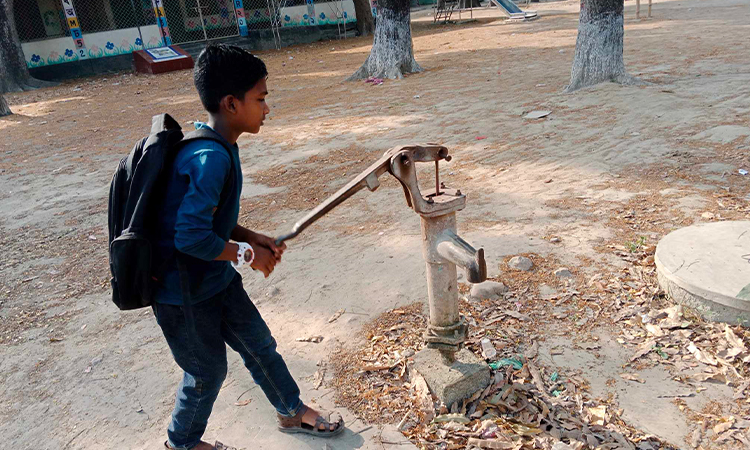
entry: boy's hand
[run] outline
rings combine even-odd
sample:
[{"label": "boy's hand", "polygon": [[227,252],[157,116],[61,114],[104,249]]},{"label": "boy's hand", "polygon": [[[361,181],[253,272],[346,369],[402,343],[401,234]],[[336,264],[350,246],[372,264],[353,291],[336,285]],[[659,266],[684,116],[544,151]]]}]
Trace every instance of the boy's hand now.
[{"label": "boy's hand", "polygon": [[257,246],[264,247],[272,252],[276,262],[280,262],[284,251],[287,248],[285,243],[282,243],[281,246],[277,246],[274,239],[268,236],[255,232],[251,243],[249,244],[254,245],[254,249]]},{"label": "boy's hand", "polygon": [[260,270],[266,278],[272,273],[278,261],[271,250],[262,245],[257,245],[252,247],[255,253],[255,257],[251,267],[256,270]]}]

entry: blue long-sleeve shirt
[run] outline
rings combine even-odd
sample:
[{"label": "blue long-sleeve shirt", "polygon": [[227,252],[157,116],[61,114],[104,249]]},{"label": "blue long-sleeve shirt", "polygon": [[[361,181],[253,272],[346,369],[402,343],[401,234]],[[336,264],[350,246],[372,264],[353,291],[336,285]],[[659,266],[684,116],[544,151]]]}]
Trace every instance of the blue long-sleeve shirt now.
[{"label": "blue long-sleeve shirt", "polygon": [[[165,255],[175,248],[179,251],[206,262],[200,266],[199,281],[191,273],[191,303],[197,303],[218,294],[230,284],[236,272],[227,261],[213,261],[221,254],[237,223],[242,182],[238,147],[234,145],[230,153],[219,143],[208,140],[199,140],[188,144],[176,155],[166,188],[166,195],[163,207],[159,214],[159,245],[161,254]],[[182,305],[182,294],[179,275],[175,262],[170,262],[163,274],[155,298],[157,302],[176,305]],[[232,190],[226,194],[226,206],[217,211],[223,189],[231,172],[232,163],[230,158],[234,159],[235,179]],[[205,124],[197,123],[196,128],[209,127]]]}]

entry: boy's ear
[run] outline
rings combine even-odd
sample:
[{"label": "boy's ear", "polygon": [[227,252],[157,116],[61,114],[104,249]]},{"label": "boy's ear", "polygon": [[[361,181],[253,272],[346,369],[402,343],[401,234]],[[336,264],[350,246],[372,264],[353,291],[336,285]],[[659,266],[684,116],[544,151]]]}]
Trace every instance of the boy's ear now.
[{"label": "boy's ear", "polygon": [[235,113],[237,110],[237,99],[231,95],[227,95],[221,99],[220,103],[220,107],[230,113]]}]

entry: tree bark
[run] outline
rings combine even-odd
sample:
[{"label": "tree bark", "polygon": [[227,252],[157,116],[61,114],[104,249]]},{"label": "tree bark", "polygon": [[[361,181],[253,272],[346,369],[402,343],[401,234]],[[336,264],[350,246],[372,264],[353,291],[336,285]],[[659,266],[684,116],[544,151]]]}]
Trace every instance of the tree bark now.
[{"label": "tree bark", "polygon": [[422,68],[417,64],[413,54],[412,39],[410,23],[410,0],[379,0],[377,6],[377,18],[373,46],[370,54],[360,69],[351,76],[348,80],[359,80],[371,77],[395,79],[402,78],[405,73],[421,72]]},{"label": "tree bark", "polygon": [[624,22],[623,18],[624,0],[581,0],[580,15],[575,55],[572,67],[570,84],[564,89],[567,93],[589,86],[608,81],[626,84],[634,83],[636,80],[627,74],[623,60]]},{"label": "tree bark", "polygon": [[13,114],[12,113],[6,101],[2,95],[0,95],[0,117],[1,117]]},{"label": "tree bark", "polygon": [[370,0],[353,0],[357,22],[357,30],[360,36],[369,36],[375,31],[375,25]]},{"label": "tree bark", "polygon": [[0,0],[0,93],[33,89],[45,86],[51,86],[55,84],[35,79],[30,76],[16,28],[13,10],[13,0]]}]

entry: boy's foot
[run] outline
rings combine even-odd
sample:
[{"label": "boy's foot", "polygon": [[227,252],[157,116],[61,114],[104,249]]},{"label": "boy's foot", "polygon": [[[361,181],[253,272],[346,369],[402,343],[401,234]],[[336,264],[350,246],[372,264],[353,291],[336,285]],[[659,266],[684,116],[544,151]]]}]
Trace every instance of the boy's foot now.
[{"label": "boy's foot", "polygon": [[330,437],[340,433],[345,429],[343,418],[337,413],[322,413],[303,405],[298,412],[296,416],[292,417],[277,416],[279,424],[279,430],[286,433],[302,433],[309,434],[321,437]]}]

